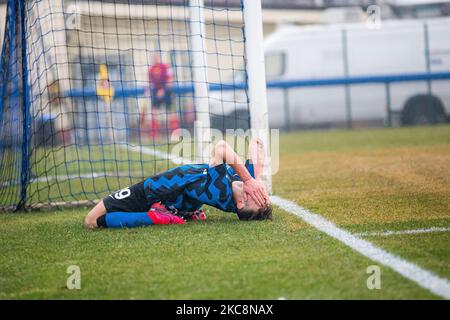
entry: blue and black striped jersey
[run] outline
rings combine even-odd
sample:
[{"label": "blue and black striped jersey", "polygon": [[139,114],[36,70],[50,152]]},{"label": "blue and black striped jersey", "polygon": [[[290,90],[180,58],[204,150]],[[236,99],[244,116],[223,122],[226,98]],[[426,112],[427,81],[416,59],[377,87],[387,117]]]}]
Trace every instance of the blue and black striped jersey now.
[{"label": "blue and black striped jersey", "polygon": [[[144,181],[144,188],[148,203],[151,204],[160,201],[168,207],[172,206],[181,211],[192,211],[200,209],[203,204],[206,204],[228,212],[237,212],[236,206],[233,200],[232,189],[231,185],[233,181],[240,180],[239,176],[235,174],[233,169],[225,164],[218,165],[214,167],[210,167],[206,164],[198,164],[194,165],[185,165],[177,167],[151,177]],[[253,167],[247,163],[247,167],[253,176]]]}]

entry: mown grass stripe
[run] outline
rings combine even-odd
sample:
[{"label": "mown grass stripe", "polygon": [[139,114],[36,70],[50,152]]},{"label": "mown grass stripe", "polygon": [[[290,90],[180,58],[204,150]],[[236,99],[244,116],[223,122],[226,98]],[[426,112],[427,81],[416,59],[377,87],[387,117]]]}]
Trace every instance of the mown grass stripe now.
[{"label": "mown grass stripe", "polygon": [[356,251],[374,261],[391,268],[404,277],[414,282],[420,286],[441,297],[446,299],[450,299],[450,283],[448,279],[440,277],[437,275],[414,264],[386,251],[365,240],[338,227],[333,223],[320,215],[312,213],[293,202],[273,195],[271,199],[273,203],[288,212],[295,215],[315,228],[340,241]]}]

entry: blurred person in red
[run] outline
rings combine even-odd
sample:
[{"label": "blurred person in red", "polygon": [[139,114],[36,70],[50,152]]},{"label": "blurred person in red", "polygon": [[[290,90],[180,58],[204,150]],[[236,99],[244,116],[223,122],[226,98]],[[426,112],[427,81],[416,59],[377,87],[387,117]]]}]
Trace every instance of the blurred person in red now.
[{"label": "blurred person in red", "polygon": [[159,53],[154,53],[152,64],[149,69],[149,79],[151,96],[152,108],[159,110],[161,106],[165,106],[167,112],[170,108],[172,103],[171,94],[171,90],[172,86],[173,78],[170,68],[168,64],[162,62]]}]

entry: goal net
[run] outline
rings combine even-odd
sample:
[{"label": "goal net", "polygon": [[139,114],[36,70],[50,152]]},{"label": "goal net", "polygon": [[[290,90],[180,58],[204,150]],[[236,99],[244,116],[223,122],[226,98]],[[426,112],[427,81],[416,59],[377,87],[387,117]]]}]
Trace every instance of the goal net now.
[{"label": "goal net", "polygon": [[[249,85],[250,71],[258,68],[258,63],[250,64],[248,41],[262,40],[248,33],[258,33],[258,26],[247,26],[252,20],[261,22],[257,10],[245,13],[247,3],[260,9],[260,1],[146,0],[117,0],[113,1],[73,0],[9,0],[1,58],[0,121],[0,207],[4,209],[18,209],[48,206],[82,205],[92,203],[108,194],[182,162],[180,156],[194,162],[207,162],[208,148],[211,141],[211,129],[250,129],[258,122],[264,129],[264,99],[257,115],[253,110],[251,92],[262,88],[260,79],[255,79],[256,86]],[[173,155],[171,149],[182,141],[193,154]],[[261,55],[254,55],[261,65]],[[265,95],[264,89],[258,94]]]}]

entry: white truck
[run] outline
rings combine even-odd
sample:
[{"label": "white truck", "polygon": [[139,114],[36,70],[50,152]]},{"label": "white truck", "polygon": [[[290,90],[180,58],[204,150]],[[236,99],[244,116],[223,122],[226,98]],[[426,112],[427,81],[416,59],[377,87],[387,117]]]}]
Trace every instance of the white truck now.
[{"label": "white truck", "polygon": [[[374,27],[365,23],[309,26],[289,26],[281,27],[265,39],[266,73],[268,84],[280,81],[338,79],[365,77],[378,77],[450,72],[450,18],[435,18],[427,20],[400,20],[384,21]],[[271,89],[267,90],[270,125],[275,128],[329,126],[347,124],[350,118],[353,125],[384,125],[388,118],[388,109],[394,117],[394,123],[408,125],[445,122],[449,119],[450,109],[450,79],[397,82],[390,83],[388,90],[384,83],[372,83],[345,85],[295,87],[287,90]],[[218,116],[223,116],[231,122],[235,119],[245,119],[246,109],[242,92],[222,93],[222,101],[235,101],[211,104],[211,112]]]}]

